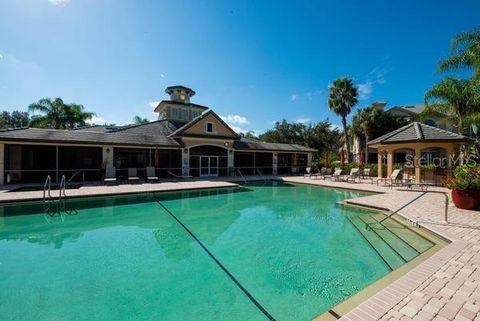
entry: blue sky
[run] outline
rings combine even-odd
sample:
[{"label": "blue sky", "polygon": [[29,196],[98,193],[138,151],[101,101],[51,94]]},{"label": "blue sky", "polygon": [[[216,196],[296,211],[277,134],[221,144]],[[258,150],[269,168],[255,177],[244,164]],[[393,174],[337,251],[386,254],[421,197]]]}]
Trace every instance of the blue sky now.
[{"label": "blue sky", "polygon": [[424,91],[441,77],[436,70],[436,62],[449,53],[449,42],[456,33],[480,26],[480,1],[413,0],[393,1],[217,1],[57,0],[1,0],[0,5],[0,110],[26,109],[29,104],[43,97],[62,97],[65,101],[83,104],[87,110],[96,112],[100,122],[123,124],[129,122],[135,114],[154,119],[151,103],[167,98],[163,90],[169,85],[180,84],[191,87],[197,92],[191,101],[209,106],[225,118],[235,129],[250,130],[260,133],[271,127],[274,121],[284,118],[290,121],[315,122],[329,118],[335,125],[341,122],[327,108],[328,85],[337,77],[351,76],[360,89],[359,108],[382,99],[392,105],[422,103]]}]

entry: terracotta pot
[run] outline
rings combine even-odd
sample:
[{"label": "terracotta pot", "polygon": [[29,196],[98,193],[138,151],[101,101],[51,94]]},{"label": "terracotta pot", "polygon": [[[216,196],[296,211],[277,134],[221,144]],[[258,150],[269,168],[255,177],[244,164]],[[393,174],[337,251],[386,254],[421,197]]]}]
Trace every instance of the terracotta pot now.
[{"label": "terracotta pot", "polygon": [[476,210],[480,208],[480,191],[476,190],[452,190],[452,198],[453,202],[457,208],[469,210]]}]

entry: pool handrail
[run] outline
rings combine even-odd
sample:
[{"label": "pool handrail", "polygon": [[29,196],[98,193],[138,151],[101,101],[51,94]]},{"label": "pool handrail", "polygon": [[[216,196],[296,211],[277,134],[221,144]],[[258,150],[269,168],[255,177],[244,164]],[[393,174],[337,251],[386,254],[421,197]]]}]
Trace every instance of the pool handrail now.
[{"label": "pool handrail", "polygon": [[46,201],[46,195],[48,191],[48,197],[51,198],[51,176],[49,175],[48,174],[44,184],[43,191],[43,201]]}]

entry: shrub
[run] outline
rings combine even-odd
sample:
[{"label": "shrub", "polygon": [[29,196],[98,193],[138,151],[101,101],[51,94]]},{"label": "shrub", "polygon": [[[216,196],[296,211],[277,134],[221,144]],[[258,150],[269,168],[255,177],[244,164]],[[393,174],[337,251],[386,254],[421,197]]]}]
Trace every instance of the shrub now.
[{"label": "shrub", "polygon": [[446,179],[445,184],[449,189],[456,190],[475,190],[480,191],[480,165],[462,165],[457,167],[454,171],[454,177]]}]

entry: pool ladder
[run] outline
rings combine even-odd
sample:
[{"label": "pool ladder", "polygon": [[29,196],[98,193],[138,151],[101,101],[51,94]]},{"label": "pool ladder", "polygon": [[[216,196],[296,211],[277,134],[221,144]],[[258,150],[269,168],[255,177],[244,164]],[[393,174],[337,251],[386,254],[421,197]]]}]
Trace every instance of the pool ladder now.
[{"label": "pool ladder", "polygon": [[[58,199],[54,199],[51,194],[51,177],[52,176],[48,175],[45,181],[43,189],[43,194],[44,212],[50,216],[54,216],[60,213],[65,212],[66,188],[66,179],[65,175],[62,175],[61,181],[59,185],[59,194]],[[56,206],[54,209],[52,205]]]},{"label": "pool ladder", "polygon": [[245,186],[247,182],[245,177],[244,176],[241,172],[240,169],[237,168],[237,171],[242,179],[243,179],[244,183]]}]

